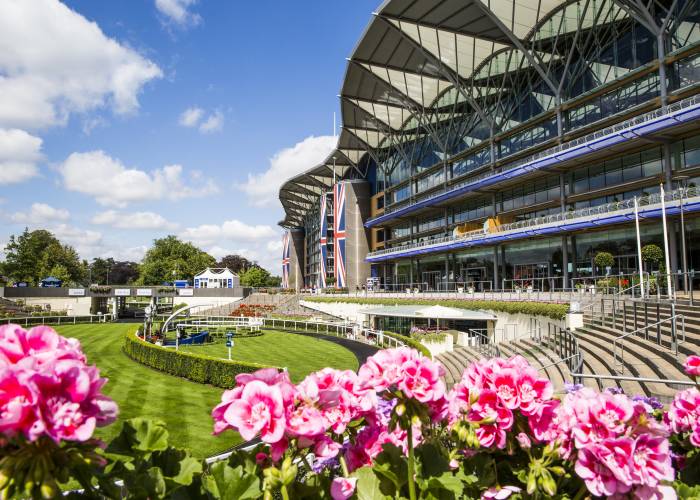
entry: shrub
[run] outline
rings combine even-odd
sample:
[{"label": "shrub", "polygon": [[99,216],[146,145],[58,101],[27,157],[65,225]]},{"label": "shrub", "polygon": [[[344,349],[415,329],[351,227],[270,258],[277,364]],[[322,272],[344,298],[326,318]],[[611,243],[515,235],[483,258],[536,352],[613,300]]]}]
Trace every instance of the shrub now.
[{"label": "shrub", "polygon": [[[515,314],[519,313],[528,315],[548,317],[557,320],[564,319],[569,305],[563,304],[528,302],[510,302],[490,300],[456,300],[440,300],[440,304],[449,307],[473,310],[488,310]],[[311,302],[324,302],[328,303],[337,302],[374,305],[434,305],[435,300],[431,299],[401,298],[374,298],[344,297],[340,298],[326,297],[312,297],[302,299]]]},{"label": "shrub", "polygon": [[641,248],[642,258],[643,262],[650,264],[654,266],[658,266],[664,258],[664,254],[660,247],[654,244],[648,244]]},{"label": "shrub", "polygon": [[598,252],[594,258],[594,262],[597,267],[604,270],[608,267],[612,267],[614,264],[614,257],[611,253],[607,252]]},{"label": "shrub", "polygon": [[168,374],[188,379],[195,382],[214,385],[223,388],[232,388],[235,384],[235,376],[242,373],[251,373],[266,366],[261,364],[236,361],[230,361],[202,355],[178,351],[146,342],[136,336],[133,332],[126,335],[123,350],[125,354],[135,361]]},{"label": "shrub", "polygon": [[107,286],[89,286],[89,291],[94,294],[109,294],[111,291],[111,287]]},{"label": "shrub", "polygon": [[419,341],[413,338],[405,336],[393,332],[385,331],[384,330],[383,334],[389,337],[394,338],[402,342],[407,346],[415,349],[425,356],[431,358],[432,356],[428,348]]}]

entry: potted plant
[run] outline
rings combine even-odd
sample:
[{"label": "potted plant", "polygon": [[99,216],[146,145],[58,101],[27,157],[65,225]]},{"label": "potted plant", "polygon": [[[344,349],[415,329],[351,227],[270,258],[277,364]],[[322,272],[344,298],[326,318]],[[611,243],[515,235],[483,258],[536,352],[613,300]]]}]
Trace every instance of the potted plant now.
[{"label": "potted plant", "polygon": [[533,284],[529,282],[525,282],[527,293],[532,293],[533,291]]}]

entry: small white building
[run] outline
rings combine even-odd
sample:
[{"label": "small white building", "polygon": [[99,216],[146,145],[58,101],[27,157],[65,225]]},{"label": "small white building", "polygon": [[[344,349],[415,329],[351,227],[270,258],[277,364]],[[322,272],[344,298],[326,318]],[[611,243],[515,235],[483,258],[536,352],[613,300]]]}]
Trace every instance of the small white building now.
[{"label": "small white building", "polygon": [[208,268],[194,276],[194,288],[231,288],[240,286],[239,276],[227,268]]}]

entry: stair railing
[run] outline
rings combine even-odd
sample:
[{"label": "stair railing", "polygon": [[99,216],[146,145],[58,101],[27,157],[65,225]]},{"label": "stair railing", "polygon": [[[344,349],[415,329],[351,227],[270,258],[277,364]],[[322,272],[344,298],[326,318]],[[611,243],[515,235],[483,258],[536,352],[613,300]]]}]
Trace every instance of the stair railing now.
[{"label": "stair railing", "polygon": [[584,359],[583,353],[580,349],[578,341],[574,333],[569,329],[564,329],[549,322],[546,337],[542,337],[542,343],[547,347],[553,350],[560,360],[552,364],[566,363],[572,378],[573,383],[580,383],[580,379],[576,376],[582,371]]},{"label": "stair railing", "polygon": [[[644,332],[645,340],[649,340],[648,332],[651,327],[659,327],[665,323],[671,323],[671,351],[677,358],[678,354],[678,344],[685,342],[685,317],[681,314],[677,314],[670,317],[642,327],[619,336],[613,340],[613,356],[614,366],[618,373],[624,373],[624,345],[623,341],[629,337]],[[679,343],[678,326],[678,320],[681,319],[681,333],[680,335],[681,339]],[[660,337],[657,337],[657,344],[661,346]]]},{"label": "stair railing", "polygon": [[499,346],[493,342],[486,329],[469,329],[470,336],[472,336],[476,341],[476,345],[472,346],[475,350],[484,357],[488,358],[501,357],[501,354]]}]

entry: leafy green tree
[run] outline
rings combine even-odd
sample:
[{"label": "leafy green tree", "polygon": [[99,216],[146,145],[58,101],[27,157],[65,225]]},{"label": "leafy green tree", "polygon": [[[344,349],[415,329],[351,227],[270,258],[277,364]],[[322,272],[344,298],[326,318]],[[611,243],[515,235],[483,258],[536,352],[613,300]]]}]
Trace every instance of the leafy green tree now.
[{"label": "leafy green tree", "polygon": [[269,286],[270,274],[267,270],[256,266],[250,268],[240,275],[240,281],[242,286],[251,287],[262,287]]},{"label": "leafy green tree", "polygon": [[603,271],[605,271],[607,267],[612,267],[614,264],[614,257],[611,253],[607,252],[599,252],[594,256],[594,261],[595,265]]},{"label": "leafy green tree", "polygon": [[233,273],[240,274],[246,270],[257,265],[255,261],[251,261],[244,257],[239,255],[227,255],[217,262],[216,267],[225,268],[230,269]]},{"label": "leafy green tree", "polygon": [[25,281],[36,286],[43,278],[48,277],[56,266],[62,266],[65,270],[66,283],[81,283],[86,275],[86,266],[72,246],[62,244],[51,232],[44,230],[30,231],[26,228],[20,236],[12,235],[5,248],[6,258],[3,268],[5,273],[14,281]]},{"label": "leafy green tree", "polygon": [[156,285],[176,279],[184,279],[191,280],[194,275],[208,267],[214,267],[217,261],[210,255],[188,242],[182,242],[176,237],[171,235],[164,238],[154,240],[154,245],[147,252],[139,267],[139,273],[138,284],[145,285]]},{"label": "leafy green tree", "polygon": [[664,258],[664,253],[658,245],[654,244],[648,244],[641,248],[642,258],[643,262],[652,267],[658,267]]},{"label": "leafy green tree", "polygon": [[111,258],[95,258],[89,267],[91,283],[103,284],[124,285],[130,284],[137,280],[139,276],[138,263],[127,261],[117,261]]},{"label": "leafy green tree", "polygon": [[67,268],[62,264],[56,264],[48,271],[47,276],[55,277],[63,282],[63,284],[71,283],[71,278]]}]

